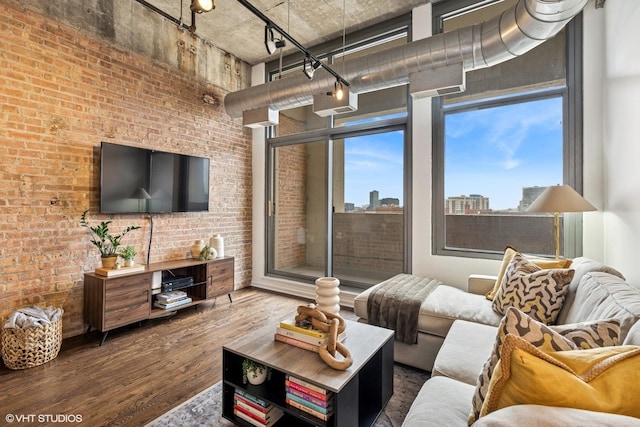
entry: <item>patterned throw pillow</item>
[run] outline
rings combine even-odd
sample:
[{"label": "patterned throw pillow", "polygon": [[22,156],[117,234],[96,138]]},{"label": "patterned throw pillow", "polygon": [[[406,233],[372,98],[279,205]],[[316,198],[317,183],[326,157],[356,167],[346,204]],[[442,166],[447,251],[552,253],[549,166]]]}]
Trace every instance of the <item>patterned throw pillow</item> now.
[{"label": "patterned throw pillow", "polygon": [[640,417],[640,406],[635,398],[640,392],[640,346],[613,346],[593,349],[561,351],[544,350],[536,347],[519,337],[509,334],[505,339],[501,352],[500,359],[492,378],[487,396],[480,412],[481,417],[500,409],[510,406],[524,404],[564,407],[623,415],[636,418]]},{"label": "patterned throw pillow", "polygon": [[[523,255],[519,251],[511,246],[507,246],[504,251],[503,258],[494,286],[485,296],[489,300],[493,301],[500,287],[507,268],[514,255],[517,254]],[[561,258],[562,259],[533,258],[529,258],[529,260],[542,269],[561,268],[569,268],[574,260]]]},{"label": "patterned throw pillow", "polygon": [[546,324],[554,323],[563,305],[564,298],[574,274],[574,270],[562,269],[553,269],[543,270],[518,252],[513,257],[507,268],[500,287],[492,304],[494,311],[504,315],[506,309],[511,306],[515,307],[526,313],[535,319]]},{"label": "patterned throw pillow", "polygon": [[472,402],[472,411],[469,418],[469,425],[473,424],[478,418],[489,387],[492,374],[498,362],[502,345],[507,334],[517,335],[536,347],[558,351],[594,348],[617,345],[620,333],[620,320],[612,319],[557,326],[548,326],[533,319],[514,307],[509,307],[498,328],[496,338],[491,355],[485,363],[476,383],[476,387]]}]

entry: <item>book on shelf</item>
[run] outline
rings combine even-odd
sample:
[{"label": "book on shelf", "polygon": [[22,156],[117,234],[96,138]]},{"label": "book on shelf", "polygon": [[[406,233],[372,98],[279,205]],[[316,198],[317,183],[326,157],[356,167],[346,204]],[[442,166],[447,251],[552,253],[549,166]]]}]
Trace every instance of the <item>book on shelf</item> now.
[{"label": "book on shelf", "polygon": [[306,320],[300,322],[296,322],[294,318],[289,318],[281,321],[278,326],[289,330],[295,331],[311,336],[321,339],[325,339],[328,337],[328,333],[323,331],[318,330],[313,328],[312,323]]},{"label": "book on shelf", "polygon": [[291,394],[301,398],[314,404],[324,408],[329,408],[332,403],[332,399],[326,400],[320,399],[309,394],[289,386],[286,386],[285,389],[287,394]]},{"label": "book on shelf", "polygon": [[183,299],[187,297],[188,296],[186,292],[184,291],[176,290],[178,291],[170,291],[161,293],[156,296],[156,300],[161,302],[164,303],[168,303]]},{"label": "book on shelf", "polygon": [[192,298],[188,297],[185,298],[180,300],[165,304],[161,302],[157,301],[154,304],[155,307],[163,309],[169,309],[181,306],[192,302]]},{"label": "book on shelf", "polygon": [[234,415],[252,425],[258,427],[265,427],[271,425],[271,424],[266,423],[252,417],[241,410],[235,407],[234,408]]},{"label": "book on shelf", "polygon": [[285,399],[285,402],[291,406],[309,414],[326,422],[332,414],[323,414],[314,410],[309,407],[288,398]]},{"label": "book on shelf", "polygon": [[315,404],[294,394],[287,392],[286,395],[286,399],[292,400],[305,406],[319,413],[326,415],[332,411],[332,405],[325,407]]},{"label": "book on shelf", "polygon": [[275,408],[273,405],[269,405],[266,407],[257,404],[248,399],[247,399],[236,393],[234,395],[234,402],[241,406],[246,407],[252,409],[258,413],[265,415],[267,414]]},{"label": "book on shelf", "polygon": [[[328,336],[325,338],[320,338],[296,331],[289,329],[281,327],[276,327],[276,333],[282,335],[290,337],[299,341],[302,341],[314,345],[319,346],[323,344],[328,341]],[[346,330],[338,335],[338,341],[343,342],[346,336]]]},{"label": "book on shelf", "polygon": [[267,402],[240,389],[236,389],[234,395],[234,414],[253,425],[262,426],[270,426],[280,419],[284,413],[282,410]]},{"label": "book on shelf", "polygon": [[122,266],[122,267],[116,269],[112,268],[107,268],[99,267],[95,269],[95,274],[103,276],[110,277],[139,272],[145,271],[146,265],[133,265],[135,266],[126,267]]},{"label": "book on shelf", "polygon": [[291,375],[287,375],[286,379],[293,383],[303,387],[305,389],[312,390],[319,393],[324,396],[330,395],[331,392],[321,387],[300,378]]},{"label": "book on shelf", "polygon": [[268,408],[270,405],[268,402],[263,399],[253,395],[241,389],[235,389],[235,394],[240,396],[264,408]]},{"label": "book on shelf", "polygon": [[325,392],[324,393],[311,389],[287,379],[285,382],[285,386],[286,386],[307,394],[321,400],[328,401],[331,395]]},{"label": "book on shelf", "polygon": [[276,420],[280,418],[281,414],[281,410],[274,408],[276,407],[271,408],[268,413],[264,413],[259,411],[252,407],[247,405],[240,401],[236,401],[234,404],[234,409],[240,410],[246,414],[259,421],[266,424],[270,422],[272,423]]}]

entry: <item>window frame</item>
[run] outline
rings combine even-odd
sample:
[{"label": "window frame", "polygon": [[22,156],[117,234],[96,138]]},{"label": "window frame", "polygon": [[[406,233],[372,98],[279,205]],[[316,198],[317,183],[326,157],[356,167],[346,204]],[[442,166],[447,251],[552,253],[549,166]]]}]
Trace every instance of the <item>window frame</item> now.
[{"label": "window frame", "polygon": [[[561,90],[563,102],[563,183],[570,185],[579,193],[583,194],[583,152],[582,41],[583,19],[581,13],[567,24],[565,31],[566,72],[565,85]],[[501,259],[502,253],[488,250],[451,248],[446,247],[446,219],[444,185],[444,161],[445,143],[444,116],[447,109],[444,105],[443,97],[433,97],[432,103],[432,254],[440,256],[452,256],[472,258]],[[570,258],[582,256],[582,214],[564,214],[563,256]],[[458,11],[467,10],[475,4],[486,4],[487,1],[460,0],[433,5],[433,23],[434,33],[442,32],[444,18]],[[527,100],[531,95],[526,88],[521,92],[509,97],[510,100]],[[473,105],[485,105],[497,101],[488,98],[473,103]]]}]

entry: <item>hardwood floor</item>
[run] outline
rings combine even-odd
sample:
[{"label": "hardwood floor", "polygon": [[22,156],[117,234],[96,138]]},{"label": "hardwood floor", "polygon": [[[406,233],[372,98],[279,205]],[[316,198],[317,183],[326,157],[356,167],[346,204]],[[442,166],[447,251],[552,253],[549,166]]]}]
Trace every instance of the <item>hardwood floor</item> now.
[{"label": "hardwood floor", "polygon": [[[197,310],[189,308],[169,317],[149,321],[112,331],[103,346],[98,346],[100,333],[96,332],[64,340],[58,357],[45,365],[24,370],[12,371],[0,364],[0,419],[5,420],[8,413],[34,422],[13,422],[14,426],[47,425],[38,420],[43,418],[52,420],[51,425],[119,426],[142,426],[220,380],[222,376],[222,346],[248,331],[294,314],[297,306],[309,301],[249,288],[233,292],[233,304],[224,296],[218,297],[215,303],[200,305]],[[60,423],[60,416],[72,421],[73,416],[81,416],[82,423]],[[355,320],[354,312],[344,308],[341,314],[346,318]]]}]

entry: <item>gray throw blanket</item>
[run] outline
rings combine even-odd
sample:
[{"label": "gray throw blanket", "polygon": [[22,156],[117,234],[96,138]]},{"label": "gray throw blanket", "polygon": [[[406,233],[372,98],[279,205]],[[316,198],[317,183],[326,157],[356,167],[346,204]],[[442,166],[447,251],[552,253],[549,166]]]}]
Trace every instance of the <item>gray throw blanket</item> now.
[{"label": "gray throw blanket", "polygon": [[395,339],[408,344],[416,344],[418,333],[418,318],[421,305],[427,297],[441,282],[433,279],[414,276],[409,274],[399,274],[375,286],[367,300],[367,309],[368,323],[374,325],[395,330]]}]

